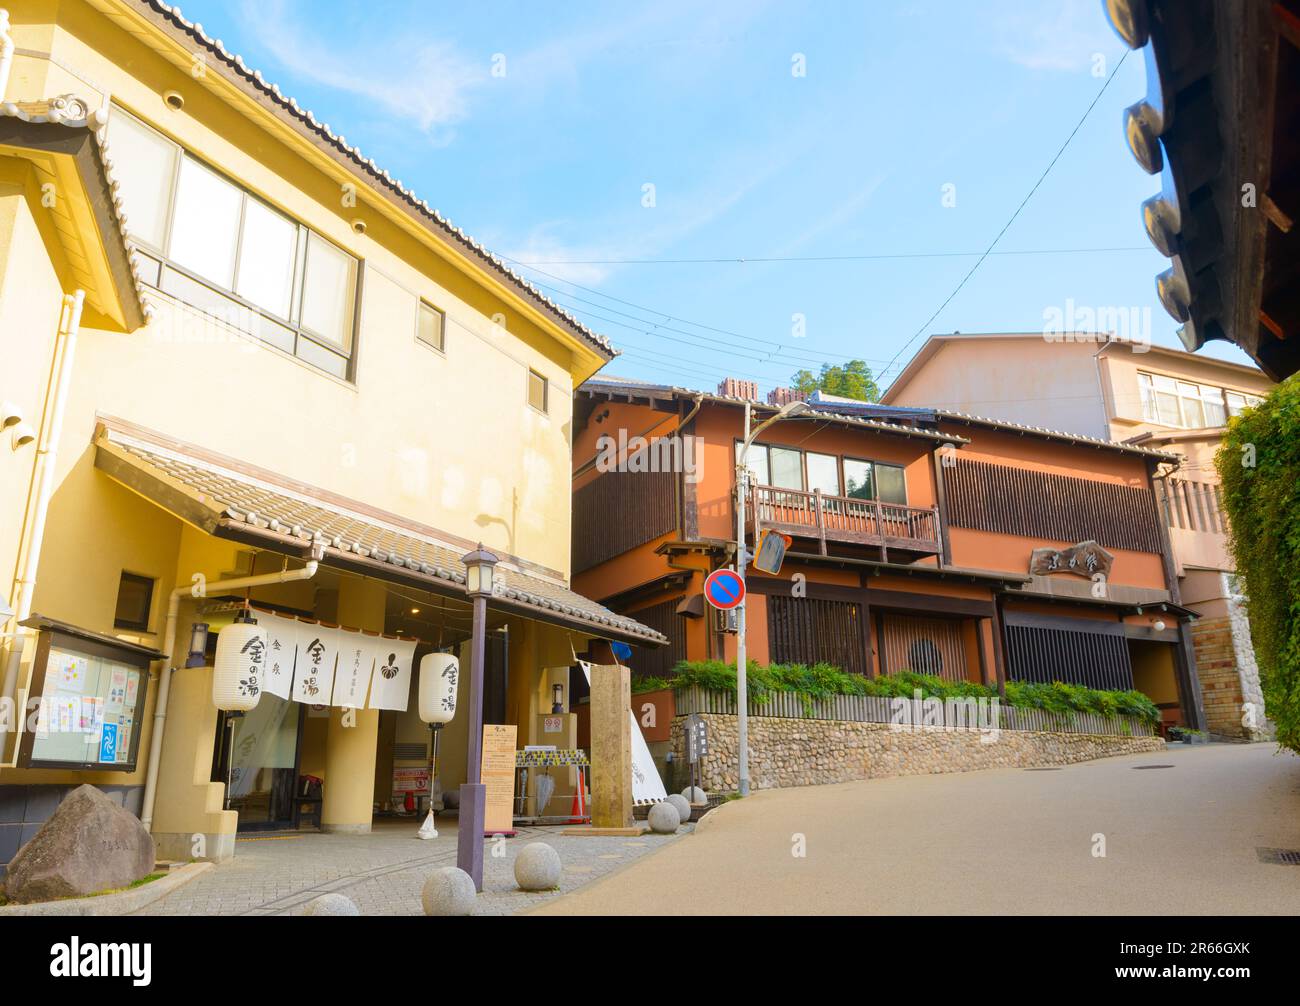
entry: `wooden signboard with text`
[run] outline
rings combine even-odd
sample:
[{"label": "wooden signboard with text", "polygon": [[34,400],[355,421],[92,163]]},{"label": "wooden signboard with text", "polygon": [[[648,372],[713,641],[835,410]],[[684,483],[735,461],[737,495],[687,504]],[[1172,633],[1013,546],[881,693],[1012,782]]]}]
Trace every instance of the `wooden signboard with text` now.
[{"label": "wooden signboard with text", "polygon": [[483,728],[481,782],[485,788],[485,834],[513,834],[513,815],[517,726],[485,724]]}]

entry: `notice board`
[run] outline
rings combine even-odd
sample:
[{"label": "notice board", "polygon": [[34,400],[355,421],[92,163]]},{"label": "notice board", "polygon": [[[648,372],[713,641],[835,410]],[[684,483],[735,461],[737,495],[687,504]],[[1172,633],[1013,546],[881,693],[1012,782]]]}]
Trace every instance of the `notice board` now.
[{"label": "notice board", "polygon": [[485,724],[483,729],[481,775],[481,782],[485,788],[485,834],[513,833],[513,815],[517,726],[512,725]]}]

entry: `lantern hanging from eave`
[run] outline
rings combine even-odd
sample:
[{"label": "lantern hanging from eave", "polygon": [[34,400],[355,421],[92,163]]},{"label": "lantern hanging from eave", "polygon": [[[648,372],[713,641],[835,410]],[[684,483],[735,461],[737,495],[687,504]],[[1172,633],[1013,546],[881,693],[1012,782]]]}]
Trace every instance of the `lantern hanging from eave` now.
[{"label": "lantern hanging from eave", "polygon": [[260,698],[266,651],[265,630],[259,626],[249,610],[245,609],[234,622],[220,630],[217,641],[212,690],[213,703],[219,709],[227,711],[249,711],[256,707]]},{"label": "lantern hanging from eave", "polygon": [[419,696],[419,714],[422,721],[431,724],[444,724],[451,721],[455,714],[459,673],[459,664],[456,655],[436,652],[423,656],[420,665]]}]

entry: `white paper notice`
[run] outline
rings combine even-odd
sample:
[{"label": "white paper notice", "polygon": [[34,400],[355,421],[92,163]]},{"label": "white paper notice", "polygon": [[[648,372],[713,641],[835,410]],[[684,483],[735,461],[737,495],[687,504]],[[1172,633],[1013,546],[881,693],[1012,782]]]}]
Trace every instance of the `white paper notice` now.
[{"label": "white paper notice", "polygon": [[416,640],[382,639],[376,640],[380,647],[370,693],[369,708],[402,711],[407,711],[411,687],[413,658],[416,646]]},{"label": "white paper notice", "polygon": [[313,628],[294,619],[272,614],[259,614],[259,623],[265,627],[267,642],[267,659],[262,683],[264,691],[283,699],[290,699],[296,651],[299,638],[299,625],[305,630]]},{"label": "white paper notice", "polygon": [[377,638],[358,632],[342,630],[340,636],[338,667],[334,682],[332,705],[350,708],[360,708],[365,704],[375,660],[375,650],[371,645]]},{"label": "white paper notice", "polygon": [[308,704],[328,704],[333,686],[340,630],[335,628],[303,623],[299,627],[299,649],[302,655],[297,664],[292,689],[292,700]]}]

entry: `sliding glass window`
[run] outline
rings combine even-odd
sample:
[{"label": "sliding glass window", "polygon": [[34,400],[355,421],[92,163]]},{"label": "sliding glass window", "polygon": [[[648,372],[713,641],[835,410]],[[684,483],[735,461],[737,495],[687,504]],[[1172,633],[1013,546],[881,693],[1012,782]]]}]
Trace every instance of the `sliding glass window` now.
[{"label": "sliding glass window", "polygon": [[146,257],[145,280],[159,289],[337,377],[350,379],[360,270],[358,260],[308,228],[276,210],[121,109],[115,108],[109,118],[108,145],[115,163],[130,232]]}]

